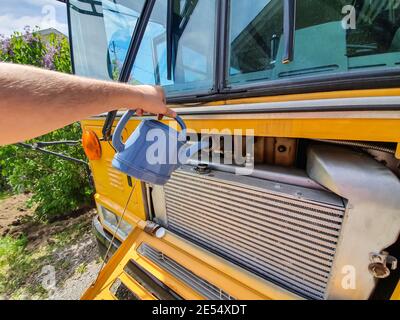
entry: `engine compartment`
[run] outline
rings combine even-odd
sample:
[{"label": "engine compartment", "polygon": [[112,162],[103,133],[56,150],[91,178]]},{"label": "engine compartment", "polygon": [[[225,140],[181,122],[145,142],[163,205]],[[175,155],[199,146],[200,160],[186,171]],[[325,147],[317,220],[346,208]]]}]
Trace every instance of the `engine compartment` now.
[{"label": "engine compartment", "polygon": [[[373,298],[374,291],[381,282],[378,276],[369,270],[374,261],[374,257],[392,257],[394,250],[386,251],[397,241],[400,230],[399,202],[390,195],[400,192],[399,169],[400,161],[395,158],[395,145],[365,142],[255,137],[252,144],[245,137],[209,136],[211,148],[190,161],[188,166],[176,173],[170,183],[163,187],[146,185],[146,190],[150,215],[153,220],[171,231],[216,254],[238,265],[303,297],[315,299],[364,299]],[[291,201],[311,201],[306,195],[319,194],[312,200],[324,206],[328,205],[321,194],[329,194],[342,204],[343,215],[330,213],[333,220],[338,219],[336,227],[329,225],[328,231],[320,228],[328,223],[330,218],[321,216],[321,208],[314,207],[304,212],[304,204],[278,208],[283,202],[272,203],[265,199],[265,194],[258,198],[253,198],[260,190],[260,185],[271,184],[272,191],[282,193],[287,188],[294,188]],[[332,246],[331,258],[327,260],[318,260],[325,249]],[[385,280],[395,285],[398,279],[391,269]],[[307,237],[314,237],[312,241],[329,241],[320,247],[313,246]],[[320,214],[321,221],[312,220],[310,225],[304,225],[316,213]],[[271,234],[283,226],[283,233],[271,239]],[[255,242],[264,249],[254,252]],[[385,261],[380,264],[384,268],[391,268]],[[328,233],[336,230],[336,240]],[[240,164],[234,163],[239,153]],[[263,229],[259,227],[265,223],[269,224]],[[227,243],[223,244],[223,239],[229,239]],[[296,245],[299,252],[292,250]],[[326,273],[321,273],[326,266]],[[295,233],[290,235],[293,228]]]}]

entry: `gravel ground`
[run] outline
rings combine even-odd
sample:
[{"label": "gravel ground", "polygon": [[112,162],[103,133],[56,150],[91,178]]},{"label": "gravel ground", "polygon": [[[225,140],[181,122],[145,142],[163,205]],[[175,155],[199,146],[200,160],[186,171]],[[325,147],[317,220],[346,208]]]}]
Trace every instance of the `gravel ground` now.
[{"label": "gravel ground", "polygon": [[[100,262],[96,243],[92,235],[85,235],[78,243],[66,249],[66,255],[70,255],[71,260],[78,270],[71,276],[63,281],[63,283],[60,287],[56,287],[55,293],[48,298],[51,300],[79,300],[88,287],[96,280],[98,272],[101,266],[101,262]],[[78,267],[84,264],[84,268],[80,268]],[[62,256],[65,253],[61,253]]]},{"label": "gravel ground", "polygon": [[96,241],[91,229],[92,218],[96,215],[96,209],[87,209],[44,225],[32,220],[34,208],[28,208],[25,204],[30,195],[14,195],[0,200],[0,237],[11,237],[17,239],[22,236],[26,237],[27,243],[24,251],[18,258],[24,258],[25,264],[12,260],[14,264],[8,267],[13,269],[13,274],[0,267],[0,286],[18,281],[19,286],[9,287],[4,287],[0,295],[0,299],[20,299],[35,300],[39,299],[62,300],[78,300],[86,290],[96,279],[101,263]]}]

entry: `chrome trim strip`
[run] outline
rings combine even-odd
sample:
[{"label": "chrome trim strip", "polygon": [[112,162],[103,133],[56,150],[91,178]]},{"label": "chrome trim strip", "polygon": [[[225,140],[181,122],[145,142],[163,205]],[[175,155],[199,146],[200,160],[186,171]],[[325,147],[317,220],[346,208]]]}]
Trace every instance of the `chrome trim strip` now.
[{"label": "chrome trim strip", "polygon": [[400,108],[400,97],[396,96],[391,96],[387,97],[377,97],[359,98],[337,99],[304,100],[300,101],[276,102],[248,104],[225,105],[216,107],[212,106],[181,107],[176,109],[181,115],[190,114],[223,114],[240,113],[244,112],[249,113],[272,112],[299,111],[315,110],[317,108],[324,108],[333,107],[338,109],[349,108],[351,107],[356,108],[375,107],[380,108],[384,107],[397,109]]},{"label": "chrome trim strip", "polygon": [[[298,117],[313,117],[310,113],[317,113],[319,117],[327,115],[329,117],[333,116],[341,118],[346,115],[367,117],[372,111],[374,117],[381,117],[380,113],[385,112],[384,117],[388,116],[391,118],[400,118],[400,96],[388,96],[384,97],[341,98],[337,99],[302,100],[300,101],[274,102],[222,105],[217,105],[206,106],[202,104],[192,105],[173,106],[173,109],[177,111],[180,115],[191,117],[204,118],[204,117],[216,119],[221,115],[225,120],[225,115],[228,114],[238,118],[258,118],[262,117],[269,118],[285,117],[289,118]],[[93,118],[104,117],[107,115],[102,114]],[[119,111],[117,116],[120,116],[125,112]],[[379,115],[373,111],[379,110]],[[368,111],[365,109],[376,109]],[[364,116],[359,114],[362,112]]]}]

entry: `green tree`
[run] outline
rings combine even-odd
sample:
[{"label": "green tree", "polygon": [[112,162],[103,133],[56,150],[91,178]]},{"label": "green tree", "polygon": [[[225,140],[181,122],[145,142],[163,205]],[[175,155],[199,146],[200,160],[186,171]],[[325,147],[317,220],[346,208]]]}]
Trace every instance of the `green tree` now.
[{"label": "green tree", "polygon": [[[63,160],[53,156],[22,148],[16,144],[12,146],[0,147],[0,188],[6,189],[7,185],[15,192],[31,192],[33,195],[30,201],[37,206],[36,213],[38,219],[45,220],[78,209],[91,203],[93,190],[90,186],[85,168],[81,165]],[[15,32],[10,38],[0,36],[0,61],[31,65],[60,72],[71,73],[71,65],[69,45],[67,39],[54,34],[44,38],[36,31],[26,27],[24,33]],[[81,126],[76,123],[69,126],[28,142],[33,144],[37,141],[56,141],[71,140],[78,141],[81,137]],[[49,150],[67,155],[78,159],[87,160],[79,143],[77,146],[58,145],[49,148]]]}]

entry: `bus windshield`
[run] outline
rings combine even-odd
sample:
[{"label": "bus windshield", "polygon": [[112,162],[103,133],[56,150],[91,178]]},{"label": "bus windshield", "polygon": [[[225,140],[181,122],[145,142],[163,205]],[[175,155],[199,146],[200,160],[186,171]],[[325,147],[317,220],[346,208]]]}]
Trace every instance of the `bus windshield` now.
[{"label": "bus windshield", "polygon": [[91,0],[70,0],[69,5],[72,46],[73,47],[74,69],[76,74],[83,76],[93,77],[106,80],[118,80],[121,69],[126,56],[133,32],[144,5],[144,0],[103,0],[99,1]]},{"label": "bus windshield", "polygon": [[[313,76],[316,83],[326,75],[351,74],[357,71],[389,70],[400,67],[400,0],[297,0],[295,8],[294,43],[290,61],[284,58],[287,53],[287,31],[284,35],[285,0],[228,0],[227,17],[225,26],[216,22],[226,11],[217,12],[218,0],[155,0],[148,22],[144,22],[140,29],[144,31],[143,36],[136,45],[135,59],[131,70],[124,70],[127,82],[133,84],[150,84],[163,86],[169,97],[197,96],[232,91],[243,86],[262,85],[266,83],[282,80],[300,82],[305,78]],[[75,74],[109,80],[118,80],[136,26],[145,6],[146,0],[69,0],[69,14]],[[216,43],[217,34],[225,46],[217,55]]]},{"label": "bus windshield", "polygon": [[[128,83],[162,85],[169,95],[178,94],[183,91],[188,92],[210,91],[213,87],[214,76],[216,19],[216,0],[156,0],[135,60]],[[75,73],[80,75],[106,79],[118,80],[129,46],[133,32],[144,6],[145,0],[103,0],[99,1],[89,0],[69,0],[70,8],[71,34],[74,59]],[[170,48],[168,48],[167,34],[168,22],[170,26]],[[171,63],[167,63],[168,49],[170,49]],[[168,15],[168,7],[171,11]]]},{"label": "bus windshield", "polygon": [[[207,92],[212,89],[214,77],[215,43],[215,24],[216,0],[157,0],[155,4],[134,64],[131,75],[130,83],[137,84],[145,84],[162,85],[170,96],[182,92]],[[168,66],[168,51],[167,30],[168,18],[170,20],[171,62],[171,66]],[[170,6],[171,11],[168,15],[168,6]]]},{"label": "bus windshield", "polygon": [[292,62],[286,64],[282,62],[284,47],[283,24],[283,0],[252,0],[250,6],[248,1],[236,0],[230,0],[230,9],[229,55],[227,77],[230,85],[260,81],[275,80],[335,73],[400,67],[400,1],[382,0],[301,0],[296,2],[296,22],[294,52],[294,58]]}]

